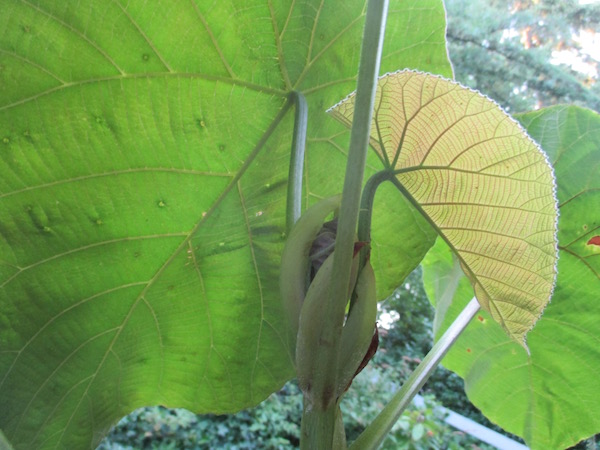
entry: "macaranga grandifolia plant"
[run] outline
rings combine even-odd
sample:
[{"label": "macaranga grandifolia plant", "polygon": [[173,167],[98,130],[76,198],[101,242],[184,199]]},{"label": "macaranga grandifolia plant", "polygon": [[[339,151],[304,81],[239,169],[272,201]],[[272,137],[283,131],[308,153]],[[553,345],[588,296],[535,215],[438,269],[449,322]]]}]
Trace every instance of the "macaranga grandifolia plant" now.
[{"label": "macaranga grandifolia plant", "polygon": [[[558,107],[518,116],[528,133],[544,148],[557,176],[559,269],[554,297],[537,326],[524,338],[546,303],[554,282],[556,204],[550,167],[544,155],[518,125],[489,100],[450,81],[452,73],[446,51],[444,10],[441,1],[395,2],[361,2],[200,2],[146,4],[142,2],[2,2],[0,91],[1,189],[0,427],[15,448],[76,448],[94,446],[116,420],[139,406],[154,404],[184,407],[196,412],[230,413],[256,404],[293,376],[297,353],[280,294],[281,255],[299,213],[322,199],[342,192],[335,247],[323,310],[331,325],[319,329],[331,344],[315,353],[314,365],[325,369],[317,385],[336,387],[336,394],[319,415],[306,406],[303,445],[345,445],[337,421],[338,382],[345,313],[356,239],[361,243],[356,278],[368,262],[374,269],[376,297],[383,300],[425,256],[426,285],[437,307],[436,328],[441,335],[474,292],[490,315],[472,304],[466,312],[476,316],[444,361],[465,378],[468,395],[486,415],[536,448],[563,448],[599,431],[599,414],[594,392],[598,392],[597,330],[599,279],[597,148],[600,141],[598,114],[575,107]],[[357,449],[374,445],[410,396],[402,392],[354,445]],[[447,339],[443,338],[426,363],[435,364]],[[325,110],[358,89],[331,112],[341,123],[328,117]],[[405,390],[424,382],[425,368]]]}]

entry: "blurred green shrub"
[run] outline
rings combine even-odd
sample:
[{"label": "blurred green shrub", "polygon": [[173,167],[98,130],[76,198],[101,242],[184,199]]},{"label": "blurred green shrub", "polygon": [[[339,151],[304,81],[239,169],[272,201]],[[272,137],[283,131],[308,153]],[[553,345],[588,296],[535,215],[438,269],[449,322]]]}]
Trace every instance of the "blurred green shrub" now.
[{"label": "blurred green shrub", "polygon": [[300,432],[300,421],[302,409],[302,396],[296,385],[288,382],[280,392],[271,396],[257,408],[246,410],[234,415],[196,415],[184,409],[169,409],[159,406],[142,408],[123,418],[99,446],[98,450],[158,449],[162,450],[179,449],[223,449],[232,450],[255,449],[285,449],[298,447]]}]

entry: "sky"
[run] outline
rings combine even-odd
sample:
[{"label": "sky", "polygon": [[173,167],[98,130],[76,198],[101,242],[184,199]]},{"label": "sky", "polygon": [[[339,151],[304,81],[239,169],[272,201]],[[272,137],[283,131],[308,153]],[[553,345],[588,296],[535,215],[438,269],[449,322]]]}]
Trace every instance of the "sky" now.
[{"label": "sky", "polygon": [[[558,64],[564,63],[572,67],[572,69],[582,73],[589,77],[597,80],[599,76],[600,54],[600,34],[583,30],[576,39],[580,44],[582,48],[581,53],[588,55],[596,61],[596,65],[591,65],[584,62],[580,55],[568,50],[562,51],[553,51],[551,63]],[[595,3],[600,3],[600,0],[579,0],[579,4],[583,5]]]},{"label": "sky", "polygon": [[[555,64],[565,63],[577,71],[583,73],[592,78],[598,79],[598,64],[594,65],[586,63],[581,56],[570,50],[565,50],[561,51],[553,51],[551,62]],[[597,63],[600,62],[600,34],[582,30],[580,34],[575,38],[581,46],[581,53],[591,56]]]}]

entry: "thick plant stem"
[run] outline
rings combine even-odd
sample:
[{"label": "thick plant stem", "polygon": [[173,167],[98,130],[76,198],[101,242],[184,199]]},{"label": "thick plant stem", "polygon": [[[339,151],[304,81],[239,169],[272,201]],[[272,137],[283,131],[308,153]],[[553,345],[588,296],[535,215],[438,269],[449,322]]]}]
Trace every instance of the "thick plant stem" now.
[{"label": "thick plant stem", "polygon": [[356,107],[351,133],[351,137],[336,238],[334,260],[327,307],[326,317],[334,318],[331,324],[324,329],[319,339],[322,344],[315,353],[315,366],[319,368],[311,386],[311,395],[319,397],[310,400],[305,397],[305,414],[303,418],[302,429],[308,431],[301,436],[301,447],[313,450],[329,450],[333,446],[335,431],[335,417],[331,411],[337,411],[336,399],[340,341],[347,299],[360,199],[367,153],[371,121],[380,63],[388,4],[388,0],[369,0],[367,9],[357,84]]},{"label": "thick plant stem", "polygon": [[332,404],[327,410],[321,410],[313,407],[309,399],[305,397],[303,414],[301,426],[301,433],[300,450],[306,450],[319,449],[346,450],[346,442],[340,407],[336,404]]},{"label": "thick plant stem", "polygon": [[373,450],[377,449],[400,416],[433,372],[452,345],[480,308],[477,298],[473,298],[467,305],[411,375],[402,387],[376,418],[349,448],[357,450]]}]

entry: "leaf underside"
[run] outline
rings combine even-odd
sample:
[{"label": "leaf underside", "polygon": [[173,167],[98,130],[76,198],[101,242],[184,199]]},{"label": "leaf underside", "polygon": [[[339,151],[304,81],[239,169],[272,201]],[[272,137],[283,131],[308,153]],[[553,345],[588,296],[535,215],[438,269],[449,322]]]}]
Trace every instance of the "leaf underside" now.
[{"label": "leaf underside", "polygon": [[[480,303],[505,330],[510,336],[526,347],[526,333],[532,328],[550,299],[556,274],[556,229],[557,211],[552,170],[544,154],[516,122],[507,115],[491,100],[450,80],[424,73],[405,70],[381,76],[378,84],[370,143],[386,168],[394,172],[398,187],[431,224],[456,253]],[[329,110],[334,117],[349,126],[353,115],[355,94],[351,95]]]}]

